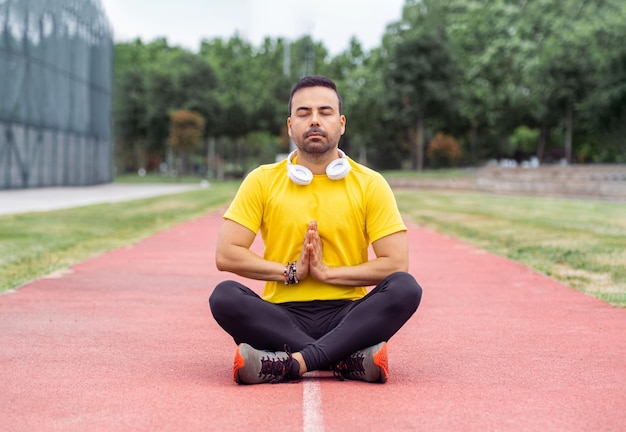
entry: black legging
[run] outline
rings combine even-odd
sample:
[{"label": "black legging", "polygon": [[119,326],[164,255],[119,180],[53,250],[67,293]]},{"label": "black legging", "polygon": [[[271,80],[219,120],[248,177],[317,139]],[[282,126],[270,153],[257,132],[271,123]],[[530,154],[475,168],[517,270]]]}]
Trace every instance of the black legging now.
[{"label": "black legging", "polygon": [[321,301],[275,304],[264,300],[251,290],[238,282],[230,280],[219,283],[209,299],[210,308],[217,323],[239,343],[245,342],[259,349],[282,351],[286,345],[294,352],[301,352],[308,370],[322,369],[359,350],[390,339],[415,312],[421,300],[422,289],[410,273],[398,272],[387,277],[362,299],[355,301]]}]

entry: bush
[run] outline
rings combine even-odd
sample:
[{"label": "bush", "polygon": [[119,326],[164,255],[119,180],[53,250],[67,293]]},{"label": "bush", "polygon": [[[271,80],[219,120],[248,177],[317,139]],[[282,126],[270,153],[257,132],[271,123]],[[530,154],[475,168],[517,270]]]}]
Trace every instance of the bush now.
[{"label": "bush", "polygon": [[170,131],[168,141],[169,145],[173,148],[180,151],[187,152],[199,147],[204,131],[205,121],[201,114],[193,111],[181,110],[170,112]]},{"label": "bush", "polygon": [[205,125],[205,121],[201,114],[194,111],[178,110],[170,113],[170,124],[168,144],[180,154],[179,166],[182,173],[187,174],[190,168],[190,153],[195,149],[199,148],[204,131]]},{"label": "bush", "polygon": [[427,152],[429,158],[432,166],[436,168],[453,166],[456,162],[460,160],[462,156],[462,151],[457,141],[453,136],[442,133],[437,133],[433,139],[429,142]]}]

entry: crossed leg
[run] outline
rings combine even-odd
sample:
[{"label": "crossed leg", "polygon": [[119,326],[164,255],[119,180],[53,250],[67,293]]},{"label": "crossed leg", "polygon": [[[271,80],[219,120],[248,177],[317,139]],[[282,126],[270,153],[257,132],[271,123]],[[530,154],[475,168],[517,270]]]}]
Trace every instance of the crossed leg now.
[{"label": "crossed leg", "polygon": [[287,344],[293,352],[293,357],[299,361],[301,374],[307,371],[325,368],[358,350],[390,339],[414,313],[421,301],[422,289],[409,273],[399,272],[387,277],[363,298],[353,302],[346,302],[335,317],[336,324],[326,333],[317,339],[305,332],[297,323],[297,319],[285,308],[280,305],[267,302],[247,287],[235,281],[224,281],[217,285],[209,301],[213,316],[221,327],[232,336],[237,344],[245,342],[259,349],[274,351],[282,351]]}]

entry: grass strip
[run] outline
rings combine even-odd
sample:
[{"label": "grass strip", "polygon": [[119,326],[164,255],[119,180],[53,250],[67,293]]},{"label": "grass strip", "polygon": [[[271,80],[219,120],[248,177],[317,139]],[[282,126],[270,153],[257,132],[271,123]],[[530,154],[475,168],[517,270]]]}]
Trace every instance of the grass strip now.
[{"label": "grass strip", "polygon": [[226,205],[233,198],[238,182],[213,183],[209,188],[133,201],[93,205],[63,210],[5,215],[0,217],[0,292],[17,287],[29,281],[46,275],[116,248],[131,244],[147,236]]},{"label": "grass strip", "polygon": [[526,265],[565,283],[574,288],[618,306],[626,306],[626,203],[618,202],[538,197],[494,195],[474,192],[458,192],[403,189],[395,191],[401,212],[411,221],[437,231],[463,240],[476,246]]}]

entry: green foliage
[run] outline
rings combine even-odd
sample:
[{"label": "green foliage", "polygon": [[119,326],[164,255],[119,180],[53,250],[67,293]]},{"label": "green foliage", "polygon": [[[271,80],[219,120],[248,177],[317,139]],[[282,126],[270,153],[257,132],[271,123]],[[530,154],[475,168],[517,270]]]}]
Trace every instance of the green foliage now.
[{"label": "green foliage", "polygon": [[213,133],[219,123],[217,116],[220,110],[212,90],[216,84],[216,76],[212,68],[197,56],[178,48],[169,47],[164,39],[158,39],[145,45],[139,40],[129,43],[120,43],[116,45],[113,115],[115,121],[116,143],[116,163],[119,172],[135,171],[139,168],[156,169],[165,158],[167,141],[169,134],[169,111],[184,109],[198,111],[205,120],[205,134]]},{"label": "green foliage", "polygon": [[248,157],[247,155],[246,169],[247,171],[259,164],[271,163],[275,162],[276,155],[281,152],[279,138],[269,133],[261,131],[250,132],[246,137]]},{"label": "green foliage", "polygon": [[[347,128],[341,145],[353,157],[376,168],[396,168],[406,164],[418,169],[427,163],[424,146],[439,130],[463,142],[465,163],[508,155],[517,148],[550,163],[565,157],[578,162],[626,162],[626,43],[626,3],[621,0],[590,2],[580,0],[513,2],[506,0],[406,0],[400,20],[388,26],[379,47],[367,52],[354,37],[345,51],[331,57],[324,46],[307,35],[294,41],[267,38],[257,48],[240,36],[202,41],[198,54],[168,45],[165,39],[117,44],[115,50],[114,112],[118,171],[134,171],[140,167],[154,167],[165,158],[169,124],[168,113],[173,110],[194,110],[205,118],[205,136],[217,142],[215,159],[223,165],[244,166],[259,153],[248,137],[260,131],[279,138],[279,152],[286,152],[289,140],[286,131],[287,103],[291,86],[303,74],[321,74],[334,78],[344,99]],[[199,147],[192,156],[201,160],[206,149]],[[534,139],[527,135],[524,126],[538,136]]]},{"label": "green foliage", "polygon": [[518,149],[528,153],[531,153],[536,148],[539,136],[539,130],[531,129],[524,125],[516,128],[513,133],[509,138],[509,142],[513,145],[515,149]]},{"label": "green foliage", "polygon": [[390,27],[391,42],[389,53],[389,61],[384,73],[387,92],[393,95],[396,104],[400,105],[398,112],[401,127],[405,129],[412,144],[412,165],[414,169],[422,170],[424,161],[425,121],[434,116],[436,111],[440,115],[444,114],[449,107],[449,103],[454,97],[450,83],[455,73],[455,64],[452,59],[445,22],[446,16],[445,6],[441,2],[426,0],[413,6],[407,5],[404,9],[402,21]]}]

